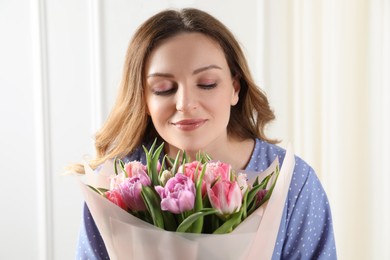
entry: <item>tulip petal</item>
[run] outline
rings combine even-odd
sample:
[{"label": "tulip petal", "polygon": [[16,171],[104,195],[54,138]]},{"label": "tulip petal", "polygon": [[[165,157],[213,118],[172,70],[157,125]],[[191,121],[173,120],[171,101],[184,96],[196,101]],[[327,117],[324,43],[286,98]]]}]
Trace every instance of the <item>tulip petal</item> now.
[{"label": "tulip petal", "polygon": [[195,201],[195,186],[193,181],[188,177],[182,174],[178,173],[173,177],[168,180],[165,187],[157,186],[155,188],[161,199],[161,206],[162,210],[170,211],[171,212],[177,214],[181,213],[185,211],[193,209]]},{"label": "tulip petal", "polygon": [[181,212],[176,200],[170,198],[166,198],[161,200],[161,209],[167,211],[169,211],[176,214],[182,213]]}]

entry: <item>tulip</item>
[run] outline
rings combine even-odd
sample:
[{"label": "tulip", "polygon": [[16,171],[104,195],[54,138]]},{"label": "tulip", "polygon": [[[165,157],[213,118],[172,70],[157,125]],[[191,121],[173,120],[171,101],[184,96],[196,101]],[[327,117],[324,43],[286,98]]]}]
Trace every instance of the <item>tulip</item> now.
[{"label": "tulip", "polygon": [[168,180],[173,177],[173,173],[172,175],[171,171],[167,170],[164,170],[161,175],[160,177],[160,181],[163,186],[165,186]]},{"label": "tulip", "polygon": [[260,205],[260,203],[266,195],[267,194],[267,190],[263,189],[261,190],[259,190],[256,195],[257,199],[256,197],[256,206],[259,207]]},{"label": "tulip", "polygon": [[129,178],[136,176],[142,173],[147,173],[147,169],[145,165],[138,161],[134,161],[126,163],[124,167],[127,174]]},{"label": "tulip", "polygon": [[113,189],[115,190],[110,190],[106,192],[105,193],[106,198],[121,208],[125,210],[127,210],[127,207],[122,198],[118,189]]},{"label": "tulip", "polygon": [[[194,162],[184,164],[179,167],[178,172],[183,174],[186,176],[191,178],[193,182],[196,182],[198,175],[201,173],[202,169],[202,165],[201,163],[197,161],[192,161]],[[197,172],[195,171],[198,170]]]},{"label": "tulip", "polygon": [[142,186],[151,186],[151,181],[148,175],[144,172],[140,171],[137,175],[129,178],[125,179],[125,181],[118,186],[119,190],[125,204],[130,210],[139,211],[143,211],[147,209],[145,205],[141,194]]},{"label": "tulip", "polygon": [[[203,167],[200,161],[194,161],[193,162],[184,164],[185,165],[181,165],[178,170],[179,173],[182,173],[188,177],[190,177],[194,183],[196,183],[202,171]],[[202,183],[201,189],[202,197],[204,197],[205,196],[207,192],[206,183],[203,178]]]},{"label": "tulip", "polygon": [[211,188],[211,185],[207,185],[207,191],[210,202],[213,208],[217,209],[219,211],[219,215],[227,216],[238,211],[241,207],[242,203],[242,195],[241,190],[237,182],[233,182],[226,180],[219,180]]},{"label": "tulip", "polygon": [[230,178],[231,166],[228,164],[217,161],[215,162],[210,162],[206,165],[206,169],[204,177],[205,182],[208,184],[212,185],[215,181],[220,180],[225,180],[230,181]]},{"label": "tulip", "polygon": [[118,173],[119,174],[112,177],[110,177],[110,190],[113,190],[118,188],[119,187],[119,183],[120,185],[126,178],[125,174],[122,171]]},{"label": "tulip", "polygon": [[164,187],[160,186],[156,186],[155,189],[160,196],[161,200],[161,210],[168,211],[177,214],[190,210],[194,208],[195,198],[195,191],[196,193],[194,182],[188,177],[178,172],[175,176],[169,179]]}]

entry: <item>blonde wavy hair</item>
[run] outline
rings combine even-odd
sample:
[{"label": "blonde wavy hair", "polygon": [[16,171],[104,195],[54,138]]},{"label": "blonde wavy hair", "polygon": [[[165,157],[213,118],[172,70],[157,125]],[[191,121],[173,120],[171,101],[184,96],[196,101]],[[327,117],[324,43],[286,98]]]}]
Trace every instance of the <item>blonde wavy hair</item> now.
[{"label": "blonde wavy hair", "polygon": [[[97,133],[95,138],[96,158],[90,162],[92,168],[95,168],[106,160],[118,157],[123,157],[130,153],[144,141],[159,137],[148,115],[144,96],[145,78],[145,65],[152,51],[158,46],[161,41],[183,32],[197,32],[208,36],[219,44],[224,53],[233,76],[240,80],[239,103],[231,108],[231,116],[227,128],[228,134],[242,139],[257,138],[273,143],[277,141],[266,138],[264,131],[266,125],[275,118],[274,114],[269,105],[266,95],[255,84],[249,70],[245,57],[239,44],[229,29],[211,15],[199,9],[187,8],[180,10],[167,10],[159,12],[144,22],[135,33],[128,47],[118,96],[115,104],[104,125]],[[74,166],[75,171],[83,173],[82,167]]]}]

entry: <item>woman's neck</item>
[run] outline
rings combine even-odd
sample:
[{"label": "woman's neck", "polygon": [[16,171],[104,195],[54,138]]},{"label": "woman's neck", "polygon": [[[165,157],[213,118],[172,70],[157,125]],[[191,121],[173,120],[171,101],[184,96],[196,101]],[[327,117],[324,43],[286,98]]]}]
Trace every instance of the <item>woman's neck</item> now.
[{"label": "woman's neck", "polygon": [[[235,171],[245,169],[250,160],[255,144],[255,140],[251,139],[247,139],[243,140],[235,138],[229,138],[229,140],[222,145],[220,144],[214,147],[208,147],[207,149],[199,151],[186,151],[187,157],[192,161],[196,159],[196,154],[199,152],[203,152],[209,155],[212,159],[230,164]],[[167,154],[171,157],[175,157],[177,150],[170,148],[166,149]]]},{"label": "woman's neck", "polygon": [[245,169],[250,160],[254,148],[255,142],[253,139],[249,139],[241,140],[233,139],[222,149],[218,149],[209,154],[212,159],[221,161],[230,164],[235,171]]}]

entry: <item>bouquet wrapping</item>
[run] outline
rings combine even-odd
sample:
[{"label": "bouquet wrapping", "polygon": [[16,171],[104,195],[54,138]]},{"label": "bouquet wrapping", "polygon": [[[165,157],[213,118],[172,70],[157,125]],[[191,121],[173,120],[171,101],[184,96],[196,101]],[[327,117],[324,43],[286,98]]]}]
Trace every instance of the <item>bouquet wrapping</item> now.
[{"label": "bouquet wrapping", "polygon": [[167,231],[162,229],[135,216],[114,203],[97,192],[94,187],[98,187],[106,191],[112,188],[112,180],[116,175],[115,170],[116,162],[108,161],[104,163],[97,174],[85,163],[85,175],[80,178],[80,186],[86,203],[101,234],[111,260],[112,259],[194,259],[271,259],[275,244],[284,207],[292,176],[295,163],[294,156],[292,149],[289,145],[281,168],[277,176],[273,175],[280,165],[277,157],[264,173],[246,173],[250,178],[248,184],[259,183],[263,180],[273,176],[273,182],[269,181],[268,190],[272,184],[272,192],[269,198],[227,233],[213,234]]}]

